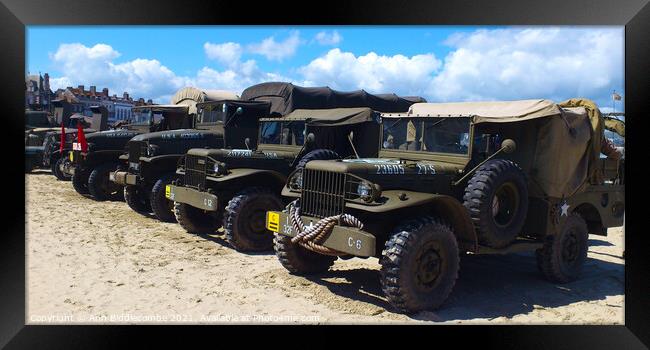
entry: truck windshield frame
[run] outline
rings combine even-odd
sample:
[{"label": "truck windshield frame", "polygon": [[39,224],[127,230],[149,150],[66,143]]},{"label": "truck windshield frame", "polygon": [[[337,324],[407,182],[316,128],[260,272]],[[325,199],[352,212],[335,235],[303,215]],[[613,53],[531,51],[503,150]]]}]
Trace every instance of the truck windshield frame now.
[{"label": "truck windshield frame", "polygon": [[394,119],[384,118],[382,125],[381,151],[410,152],[424,154],[441,154],[457,156],[469,156],[471,149],[471,138],[472,130],[470,117],[433,117],[427,118],[419,117]]},{"label": "truck windshield frame", "polygon": [[264,121],[260,122],[259,133],[259,144],[293,146],[303,146],[306,134],[306,121],[300,120],[280,121]]},{"label": "truck windshield frame", "polygon": [[221,124],[225,123],[227,117],[228,109],[228,103],[219,103],[217,104],[208,104],[201,107],[199,109],[197,112],[197,124],[204,125],[210,125]]}]

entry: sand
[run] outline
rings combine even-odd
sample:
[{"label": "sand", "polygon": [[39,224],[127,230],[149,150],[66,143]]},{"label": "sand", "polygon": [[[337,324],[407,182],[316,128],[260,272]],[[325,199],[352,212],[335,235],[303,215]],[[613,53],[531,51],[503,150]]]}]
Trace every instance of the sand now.
[{"label": "sand", "polygon": [[76,194],[70,182],[57,181],[47,170],[26,175],[26,319],[28,324],[272,323],[354,323],[575,324],[624,324],[624,287],[623,228],[610,229],[607,237],[591,235],[588,261],[581,279],[570,284],[558,285],[545,281],[537,271],[533,254],[470,256],[462,259],[459,279],[449,299],[439,310],[407,315],[392,312],[379,287],[377,258],[338,260],[330,272],[308,277],[291,276],[279,263],[273,253],[243,254],[230,249],[220,235],[199,236],[187,234],[178,224],[162,223],[134,212],[123,202],[97,202]]}]

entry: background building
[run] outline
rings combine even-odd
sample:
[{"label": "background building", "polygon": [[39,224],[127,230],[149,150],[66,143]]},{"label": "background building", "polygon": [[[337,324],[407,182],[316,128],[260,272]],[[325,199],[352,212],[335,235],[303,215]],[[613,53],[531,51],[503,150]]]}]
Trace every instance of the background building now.
[{"label": "background building", "polygon": [[31,110],[43,110],[51,112],[51,102],[53,98],[53,94],[50,88],[48,72],[43,76],[39,75],[26,75],[25,108]]},{"label": "background building", "polygon": [[80,85],[76,88],[70,87],[63,89],[58,89],[55,93],[56,99],[64,100],[72,104],[74,113],[80,113],[88,116],[92,116],[91,106],[103,106],[107,108],[108,112],[108,118],[109,122],[113,123],[117,121],[130,119],[132,115],[131,112],[132,107],[141,105],[152,104],[151,98],[146,101],[142,98],[135,100],[125,91],[120,98],[114,94],[111,96],[107,87],[98,92],[96,86],[90,86],[87,91],[84,85]]}]

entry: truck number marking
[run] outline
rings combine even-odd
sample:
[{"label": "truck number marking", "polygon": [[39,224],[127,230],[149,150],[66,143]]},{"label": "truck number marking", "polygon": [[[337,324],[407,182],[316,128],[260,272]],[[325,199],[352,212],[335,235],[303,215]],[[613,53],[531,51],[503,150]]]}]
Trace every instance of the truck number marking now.
[{"label": "truck number marking", "polygon": [[361,240],[357,240],[355,241],[351,235],[348,239],[348,246],[354,248],[358,250],[361,250],[362,245]]},{"label": "truck number marking", "polygon": [[422,164],[416,163],[418,170],[417,174],[420,175],[432,175],[436,174],[436,172],[433,166],[429,164]]},{"label": "truck number marking", "polygon": [[204,205],[210,208],[214,207],[213,206],[213,202],[212,199],[206,198],[204,198]]},{"label": "truck number marking", "polygon": [[375,163],[376,173],[376,174],[385,175],[392,175],[405,174],[405,170],[403,165],[376,165]]}]

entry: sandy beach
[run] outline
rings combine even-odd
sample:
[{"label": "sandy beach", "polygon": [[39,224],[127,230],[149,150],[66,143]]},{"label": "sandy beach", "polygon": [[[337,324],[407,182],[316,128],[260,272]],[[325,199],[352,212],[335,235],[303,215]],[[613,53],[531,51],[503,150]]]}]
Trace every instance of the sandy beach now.
[{"label": "sandy beach", "polygon": [[537,270],[533,254],[463,257],[458,281],[449,299],[440,310],[407,315],[392,313],[379,288],[377,259],[338,260],[331,271],[316,276],[300,277],[291,275],[282,267],[273,253],[243,254],[230,249],[220,235],[198,236],[187,234],[178,224],[162,223],[134,212],[123,202],[97,202],[75,193],[70,182],[57,181],[47,170],[26,175],[26,319],[28,324],[187,323],[385,323],[554,324],[624,324],[624,291],[623,228],[610,229],[607,237],[591,235],[588,259],[581,278],[573,283],[558,285],[545,281]]}]

